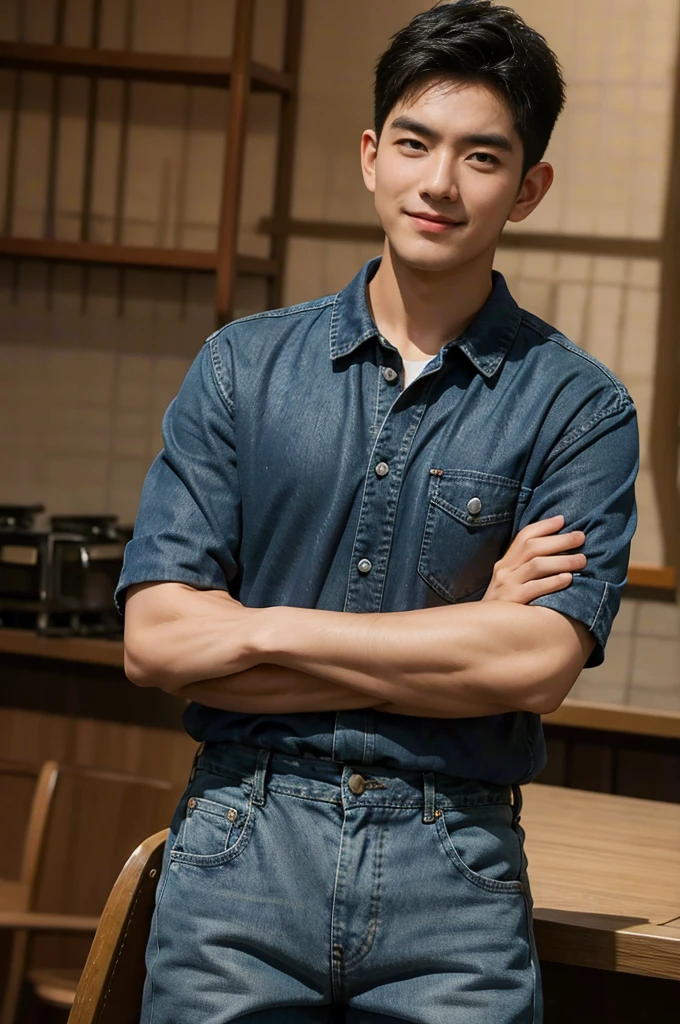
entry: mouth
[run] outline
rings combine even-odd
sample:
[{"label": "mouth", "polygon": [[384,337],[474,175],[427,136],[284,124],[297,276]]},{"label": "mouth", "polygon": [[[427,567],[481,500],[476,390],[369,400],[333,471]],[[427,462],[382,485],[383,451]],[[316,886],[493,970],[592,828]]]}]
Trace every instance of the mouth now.
[{"label": "mouth", "polygon": [[416,214],[405,211],[410,218],[414,221],[414,225],[423,231],[440,232],[454,229],[463,226],[465,222],[458,222],[445,218],[441,218],[427,214]]}]

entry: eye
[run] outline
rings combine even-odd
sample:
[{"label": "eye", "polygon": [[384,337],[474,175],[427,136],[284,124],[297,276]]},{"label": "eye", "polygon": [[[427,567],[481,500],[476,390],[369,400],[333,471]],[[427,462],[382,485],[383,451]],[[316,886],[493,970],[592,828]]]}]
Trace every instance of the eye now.
[{"label": "eye", "polygon": [[478,152],[471,155],[473,157],[481,158],[482,159],[477,161],[484,165],[501,164],[497,157],[489,153],[483,152]]},{"label": "eye", "polygon": [[424,144],[418,140],[410,138],[406,138],[402,139],[398,139],[396,144],[414,152],[426,150]]}]

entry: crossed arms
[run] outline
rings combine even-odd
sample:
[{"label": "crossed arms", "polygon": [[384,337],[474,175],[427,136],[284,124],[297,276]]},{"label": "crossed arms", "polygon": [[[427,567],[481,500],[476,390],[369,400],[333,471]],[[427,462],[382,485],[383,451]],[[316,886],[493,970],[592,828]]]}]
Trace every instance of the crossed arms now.
[{"label": "crossed arms", "polygon": [[153,686],[212,707],[244,713],[282,713],[375,707],[396,714],[454,718],[492,715],[521,709],[546,714],[559,706],[577,678],[595,643],[586,626],[551,609],[527,604],[536,598],[569,586],[573,572],[585,567],[585,555],[565,553],[584,544],[584,533],[557,534],[565,522],[559,515],[522,529],[496,567],[483,601],[404,612],[358,614],[286,607],[247,609],[224,591],[200,591],[179,583],[145,583],[130,587],[126,603],[125,670],[132,683]]}]

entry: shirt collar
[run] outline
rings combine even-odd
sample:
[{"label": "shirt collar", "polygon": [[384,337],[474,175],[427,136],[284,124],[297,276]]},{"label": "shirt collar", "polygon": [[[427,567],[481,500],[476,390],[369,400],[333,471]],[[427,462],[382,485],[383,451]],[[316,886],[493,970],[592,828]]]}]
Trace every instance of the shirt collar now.
[{"label": "shirt collar", "polygon": [[[446,344],[441,350],[442,356],[451,348],[457,347],[464,353],[483,376],[490,378],[498,371],[516,336],[521,318],[520,308],[510,294],[503,276],[499,271],[492,271],[493,290],[477,315],[460,337]],[[336,295],[333,305],[330,328],[330,354],[332,359],[347,355],[371,338],[381,337],[369,310],[366,299],[366,286],[377,271],[383,257],[379,256],[368,261],[350,283]]]}]

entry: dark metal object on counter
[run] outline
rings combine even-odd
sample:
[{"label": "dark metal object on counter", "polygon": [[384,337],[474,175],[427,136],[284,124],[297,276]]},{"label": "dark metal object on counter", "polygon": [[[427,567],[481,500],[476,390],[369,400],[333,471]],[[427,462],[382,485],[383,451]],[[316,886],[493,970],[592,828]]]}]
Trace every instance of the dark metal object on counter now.
[{"label": "dark metal object on counter", "polygon": [[125,545],[131,536],[131,528],[118,525],[116,516],[108,515],[93,516],[63,515],[50,517],[49,529],[34,529],[34,515],[44,510],[42,506],[0,506],[0,626],[33,629],[40,635],[119,635],[123,626],[113,604],[114,589],[121,570]]}]

